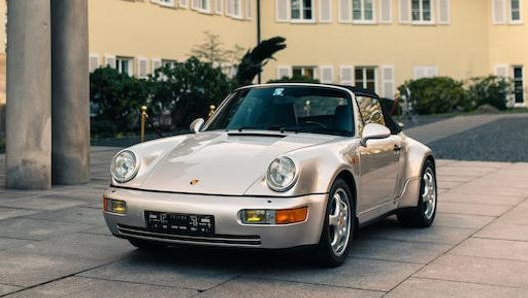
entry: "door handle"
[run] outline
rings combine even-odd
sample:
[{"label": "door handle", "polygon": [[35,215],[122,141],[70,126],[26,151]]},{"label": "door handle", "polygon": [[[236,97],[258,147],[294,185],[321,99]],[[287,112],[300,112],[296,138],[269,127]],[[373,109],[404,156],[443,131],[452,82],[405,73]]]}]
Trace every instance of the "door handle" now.
[{"label": "door handle", "polygon": [[400,152],[402,148],[402,147],[397,144],[395,144],[393,150],[395,153],[400,153]]}]

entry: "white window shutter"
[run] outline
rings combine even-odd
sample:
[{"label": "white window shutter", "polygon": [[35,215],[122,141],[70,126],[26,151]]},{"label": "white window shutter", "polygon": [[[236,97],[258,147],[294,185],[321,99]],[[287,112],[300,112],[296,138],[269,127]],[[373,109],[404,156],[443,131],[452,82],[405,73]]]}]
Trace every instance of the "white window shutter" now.
[{"label": "white window shutter", "polygon": [[449,0],[438,0],[438,23],[441,24],[449,24],[450,22],[450,5]]},{"label": "white window shutter", "polygon": [[319,3],[319,19],[321,23],[330,23],[332,19],[332,9],[331,5],[332,1],[330,0],[320,0]]},{"label": "white window shutter", "polygon": [[493,0],[492,4],[493,22],[495,24],[502,24],[506,23],[506,4],[505,0]]},{"label": "white window shutter", "polygon": [[352,20],[352,13],[351,4],[350,0],[338,0],[339,2],[339,21],[342,22],[351,22]]},{"label": "white window shutter", "polygon": [[152,64],[151,62],[152,68],[152,72],[154,72],[154,71],[162,66],[162,62],[161,59],[155,58],[153,59],[152,60]]},{"label": "white window shutter", "polygon": [[410,0],[399,0],[399,17],[400,23],[409,23],[411,19]]},{"label": "white window shutter", "polygon": [[90,54],[89,57],[89,71],[92,72],[98,68],[99,66],[99,56],[94,54]]},{"label": "white window shutter", "polygon": [[252,19],[253,17],[253,5],[252,1],[254,0],[247,0],[245,1],[246,13],[246,19]]},{"label": "white window shutter", "polygon": [[186,8],[188,8],[188,0],[179,0],[179,7]]},{"label": "white window shutter", "polygon": [[105,55],[105,60],[104,65],[106,66],[110,66],[112,68],[116,68],[116,59],[115,55]]},{"label": "white window shutter", "polygon": [[192,4],[191,5],[192,9],[199,9],[200,7],[200,0],[192,0]]},{"label": "white window shutter", "polygon": [[499,65],[496,65],[495,68],[495,75],[499,77],[509,77],[508,70],[508,66],[503,64]]},{"label": "white window shutter", "polygon": [[223,0],[216,0],[215,3],[215,10],[216,14],[223,14]]},{"label": "white window shutter", "polygon": [[390,0],[380,0],[380,23],[391,23],[392,21],[392,1]]},{"label": "white window shutter", "polygon": [[276,0],[276,21],[279,22],[288,22],[290,18],[289,15],[289,5],[290,1],[288,0]]},{"label": "white window shutter", "polygon": [[354,70],[353,66],[346,65],[342,65],[341,67],[340,65],[340,84],[345,85],[350,85],[350,86],[354,85]]},{"label": "white window shutter", "polygon": [[141,58],[137,58],[137,66],[136,64],[137,76],[139,78],[146,78],[148,74],[148,59],[139,57]]},{"label": "white window shutter", "polygon": [[330,84],[334,82],[333,75],[333,66],[329,65],[325,65],[320,67],[320,71],[321,73],[320,78],[320,82],[323,83]]},{"label": "white window shutter", "polygon": [[394,72],[394,66],[390,65],[391,66],[387,65],[385,66],[381,66],[382,84],[382,91],[381,93],[383,98],[393,98],[395,93]]},{"label": "white window shutter", "polygon": [[281,79],[285,77],[289,77],[288,78],[292,76],[292,70],[291,66],[278,66],[277,69],[277,79]]},{"label": "white window shutter", "polygon": [[434,66],[431,66],[427,68],[426,73],[427,77],[437,77],[438,75],[438,67]]},{"label": "white window shutter", "polygon": [[419,79],[424,78],[427,76],[427,72],[426,67],[420,66],[415,66],[413,69],[413,79],[415,80]]}]

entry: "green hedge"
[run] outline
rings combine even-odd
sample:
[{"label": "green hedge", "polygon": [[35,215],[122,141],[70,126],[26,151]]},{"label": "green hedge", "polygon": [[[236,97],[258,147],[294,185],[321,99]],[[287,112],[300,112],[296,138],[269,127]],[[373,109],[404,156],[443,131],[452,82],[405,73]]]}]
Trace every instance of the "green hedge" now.
[{"label": "green hedge", "polygon": [[471,111],[482,105],[487,104],[491,105],[500,110],[506,109],[507,105],[508,96],[512,91],[512,84],[509,80],[493,76],[473,78],[467,81],[458,81],[448,77],[421,78],[421,79],[408,81],[397,89],[402,94],[406,94],[406,88],[410,89],[413,108],[415,113],[424,115],[431,114],[437,114],[467,111]]}]

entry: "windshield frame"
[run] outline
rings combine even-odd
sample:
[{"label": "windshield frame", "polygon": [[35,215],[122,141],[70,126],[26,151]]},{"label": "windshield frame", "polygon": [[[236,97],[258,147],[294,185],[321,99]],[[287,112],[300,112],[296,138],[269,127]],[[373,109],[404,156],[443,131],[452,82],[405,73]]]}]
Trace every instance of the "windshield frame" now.
[{"label": "windshield frame", "polygon": [[[204,124],[202,131],[211,131],[222,130],[230,133],[235,132],[251,131],[252,133],[260,131],[265,132],[278,132],[283,133],[287,132],[300,133],[312,133],[316,134],[349,137],[355,136],[357,131],[355,98],[353,93],[349,90],[345,88],[335,86],[327,85],[299,84],[264,84],[245,87],[236,90],[227,96],[225,100],[221,103],[214,115]],[[333,127],[320,128],[314,127],[310,128],[302,127],[299,122],[295,127],[279,127],[275,126],[261,127],[242,126],[237,128],[228,128],[229,124],[228,120],[219,119],[220,116],[225,119],[226,115],[232,108],[235,100],[242,97],[246,97],[251,91],[255,90],[278,89],[276,88],[297,89],[304,91],[311,89],[318,90],[314,93],[314,97],[317,93],[324,94],[326,91],[329,94],[339,94],[339,96],[328,95],[328,97],[335,97],[347,101],[343,106],[347,107],[350,124],[349,130],[340,130]],[[224,125],[218,128],[214,126],[220,121],[225,121]],[[273,100],[267,98],[264,100]],[[302,118],[300,116],[297,120]]]}]

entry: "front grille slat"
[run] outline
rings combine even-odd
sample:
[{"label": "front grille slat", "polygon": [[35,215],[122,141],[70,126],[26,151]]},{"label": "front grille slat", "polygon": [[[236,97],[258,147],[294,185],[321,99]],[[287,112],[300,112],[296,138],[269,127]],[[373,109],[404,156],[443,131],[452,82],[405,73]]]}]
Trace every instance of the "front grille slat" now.
[{"label": "front grille slat", "polygon": [[118,229],[121,235],[127,237],[143,238],[144,239],[161,241],[171,243],[205,244],[236,246],[242,245],[245,246],[258,246],[261,244],[260,237],[256,235],[243,236],[239,235],[214,235],[209,237],[193,236],[182,235],[162,233],[151,231],[146,228],[122,225],[118,225]]}]

